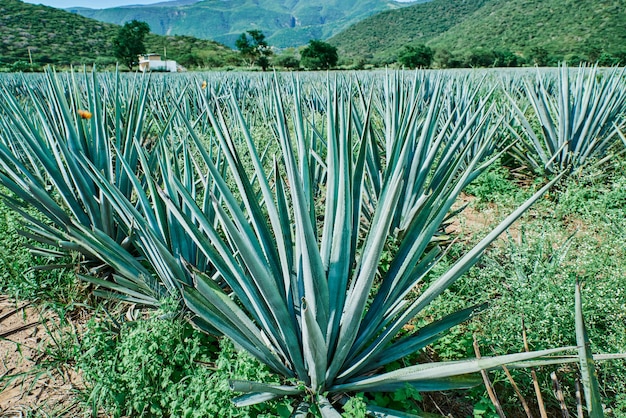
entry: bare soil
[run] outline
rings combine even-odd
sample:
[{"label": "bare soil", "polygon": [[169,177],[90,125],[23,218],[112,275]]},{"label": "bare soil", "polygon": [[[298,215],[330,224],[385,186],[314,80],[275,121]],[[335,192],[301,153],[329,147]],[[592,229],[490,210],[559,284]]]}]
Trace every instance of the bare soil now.
[{"label": "bare soil", "polygon": [[[498,223],[497,220],[503,217],[495,205],[486,205],[477,210],[476,197],[462,193],[461,194],[451,209],[456,210],[465,207],[460,214],[452,218],[450,223],[446,227],[446,232],[455,236],[465,237],[468,239],[473,235],[492,229]],[[504,233],[500,237],[500,239],[510,237],[516,240],[520,238],[520,232],[516,222]]]},{"label": "bare soil", "polygon": [[46,351],[55,344],[52,336],[59,325],[59,319],[50,312],[42,311],[26,302],[12,300],[0,294],[0,418],[23,417],[34,412],[39,412],[46,416],[72,416],[71,411],[78,406],[75,400],[76,389],[80,388],[81,382],[80,376],[71,370],[68,365],[61,363],[51,371],[49,366],[44,368],[42,364],[51,360]]}]

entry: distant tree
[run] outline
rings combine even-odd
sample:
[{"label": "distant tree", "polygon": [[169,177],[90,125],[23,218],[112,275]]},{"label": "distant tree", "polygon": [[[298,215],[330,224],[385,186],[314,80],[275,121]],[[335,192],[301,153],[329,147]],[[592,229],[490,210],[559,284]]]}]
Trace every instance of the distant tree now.
[{"label": "distant tree", "polygon": [[616,50],[611,53],[611,54],[615,59],[615,64],[620,64],[618,65],[624,66],[626,63],[626,50]]},{"label": "distant tree", "polygon": [[295,56],[291,55],[282,55],[278,57],[277,57],[275,61],[274,60],[276,66],[288,69],[298,69],[300,66],[300,62]]},{"label": "distant tree", "polygon": [[615,50],[610,52],[604,51],[600,56],[597,63],[601,66],[607,66],[624,65],[626,62],[626,51]]},{"label": "distant tree", "polygon": [[510,51],[506,49],[499,49],[494,51],[495,58],[495,62],[494,67],[519,67],[523,65],[525,61],[521,57]]},{"label": "distant tree", "polygon": [[303,49],[301,53],[301,65],[306,68],[311,70],[328,69],[337,66],[338,58],[337,48],[325,42],[318,40],[310,40],[308,46]]},{"label": "distant tree", "polygon": [[551,58],[548,51],[544,48],[539,46],[531,47],[529,54],[529,58],[535,66],[545,66],[549,64]]},{"label": "distant tree", "polygon": [[398,57],[398,62],[405,67],[412,68],[426,68],[430,67],[433,61],[434,51],[426,45],[420,44],[415,45],[406,45],[401,51]]},{"label": "distant tree", "polygon": [[298,69],[300,66],[300,61],[297,55],[297,51],[293,48],[289,48],[282,50],[280,54],[276,55],[273,60],[273,66],[289,69]]},{"label": "distant tree", "polygon": [[481,67],[486,68],[495,66],[497,62],[497,57],[493,50],[489,50],[480,48],[476,48],[468,52],[465,57],[465,66],[474,68]]},{"label": "distant tree", "polygon": [[449,50],[441,48],[436,50],[434,54],[433,58],[435,65],[439,68],[451,68],[452,66],[453,56]]},{"label": "distant tree", "polygon": [[203,65],[209,68],[214,68],[222,66],[229,62],[224,61],[219,55],[214,52],[208,52],[204,58],[203,59]]},{"label": "distant tree", "polygon": [[367,62],[363,57],[359,57],[353,61],[351,67],[350,65],[350,69],[355,70],[364,70],[366,66]]},{"label": "distant tree", "polygon": [[107,56],[100,56],[95,59],[94,63],[97,67],[100,70],[106,67],[115,67],[117,61],[113,57]]},{"label": "distant tree", "polygon": [[270,65],[270,61],[267,55],[262,55],[257,59],[256,64],[262,68],[262,71],[266,71],[267,69]]},{"label": "distant tree", "polygon": [[17,61],[12,64],[10,68],[12,73],[13,72],[30,72],[35,71],[35,67],[28,62],[26,61]]},{"label": "distant tree", "polygon": [[187,68],[200,67],[204,64],[202,58],[197,53],[193,52],[186,52],[178,55],[177,60],[181,65]]},{"label": "distant tree", "polygon": [[136,20],[133,20],[124,24],[119,30],[116,36],[113,40],[113,50],[114,56],[132,71],[134,65],[138,63],[138,56],[145,53],[146,49],[144,43],[145,36],[150,32],[150,28],[147,23]]},{"label": "distant tree", "polygon": [[240,51],[241,55],[249,66],[258,65],[264,71],[270,66],[269,57],[273,54],[271,49],[265,40],[265,35],[259,30],[251,30],[246,33],[242,33],[235,43],[236,48]]},{"label": "distant tree", "polygon": [[598,61],[602,54],[602,49],[596,45],[585,45],[582,49],[582,54],[586,57],[586,61],[590,63],[594,63]]},{"label": "distant tree", "polygon": [[572,54],[567,54],[563,59],[567,64],[571,66],[575,66],[579,65],[583,63],[587,63],[588,59],[584,56],[579,53],[570,53]]}]

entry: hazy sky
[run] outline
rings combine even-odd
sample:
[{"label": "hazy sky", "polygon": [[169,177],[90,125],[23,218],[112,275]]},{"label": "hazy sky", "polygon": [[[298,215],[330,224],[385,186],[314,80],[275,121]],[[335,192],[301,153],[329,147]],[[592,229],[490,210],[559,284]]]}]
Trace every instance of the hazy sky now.
[{"label": "hazy sky", "polygon": [[163,0],[23,0],[28,3],[41,4],[58,8],[65,8],[77,6],[87,7],[96,9],[97,8],[105,8],[123,5],[140,4],[150,4],[165,1]]}]

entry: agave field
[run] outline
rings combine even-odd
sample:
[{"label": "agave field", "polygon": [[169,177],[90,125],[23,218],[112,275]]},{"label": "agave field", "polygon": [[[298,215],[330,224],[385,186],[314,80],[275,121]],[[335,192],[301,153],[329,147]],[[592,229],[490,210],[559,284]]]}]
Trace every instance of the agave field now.
[{"label": "agave field", "polygon": [[504,72],[450,71],[326,73],[131,75],[77,72],[3,76],[0,91],[0,180],[3,200],[1,293],[52,310],[59,318],[42,347],[35,372],[17,374],[0,369],[0,388],[32,389],[41,375],[79,373],[82,381],[69,403],[21,409],[34,416],[294,416],[350,417],[475,416],[626,416],[626,296],[623,291],[626,269],[623,218],[626,211],[626,81],[623,69],[563,68]]}]

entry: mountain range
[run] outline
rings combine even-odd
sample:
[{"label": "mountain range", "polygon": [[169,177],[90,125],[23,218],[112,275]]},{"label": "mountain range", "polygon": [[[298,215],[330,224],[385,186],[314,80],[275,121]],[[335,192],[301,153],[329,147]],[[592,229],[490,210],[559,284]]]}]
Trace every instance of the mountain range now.
[{"label": "mountain range", "polygon": [[256,29],[262,30],[270,44],[280,48],[302,46],[312,39],[326,39],[369,16],[381,11],[401,8],[416,2],[423,2],[429,0],[413,0],[409,3],[389,0],[189,0],[179,0],[149,5],[129,6],[102,9],[72,8],[68,11],[105,22],[121,24],[134,19],[143,21],[149,24],[153,32],[162,35],[186,35],[204,39],[211,39],[233,47],[237,37],[247,30]]}]

